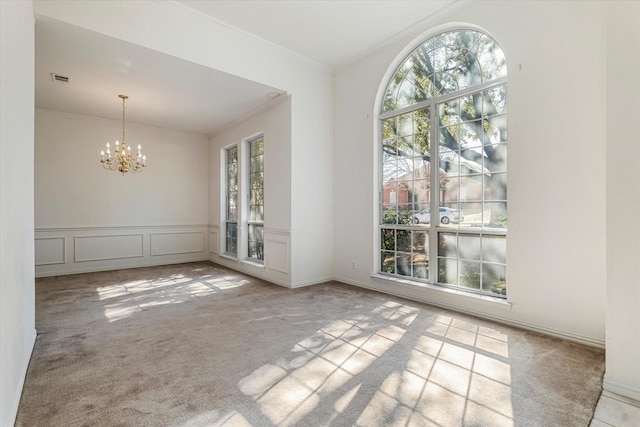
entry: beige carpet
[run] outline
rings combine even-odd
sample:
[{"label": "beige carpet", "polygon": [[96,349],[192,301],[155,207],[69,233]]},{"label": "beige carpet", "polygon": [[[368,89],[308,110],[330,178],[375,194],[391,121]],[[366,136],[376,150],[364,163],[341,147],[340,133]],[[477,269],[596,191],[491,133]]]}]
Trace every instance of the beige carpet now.
[{"label": "beige carpet", "polygon": [[17,426],[514,426],[588,426],[600,392],[604,366],[604,351],[571,343],[421,304],[333,282],[294,290],[272,285],[208,262],[38,279],[36,283],[37,339],[17,418]]}]

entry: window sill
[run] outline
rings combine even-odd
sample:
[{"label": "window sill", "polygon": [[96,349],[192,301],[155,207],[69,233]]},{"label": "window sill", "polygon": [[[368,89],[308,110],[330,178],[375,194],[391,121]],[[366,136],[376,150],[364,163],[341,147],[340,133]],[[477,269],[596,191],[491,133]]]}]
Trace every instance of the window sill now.
[{"label": "window sill", "polygon": [[226,259],[234,261],[238,261],[237,257],[231,254],[225,253],[221,253],[223,254],[218,254],[218,256]]},{"label": "window sill", "polygon": [[[385,284],[399,284],[408,285],[404,288],[408,291],[403,293],[399,288],[397,294],[412,298],[418,298],[425,302],[446,305],[456,309],[458,303],[465,306],[470,304],[488,306],[503,311],[511,311],[512,304],[505,299],[486,295],[481,295],[435,285],[388,276],[378,273],[370,276],[377,282],[381,282]],[[419,289],[425,289],[427,294],[423,293],[418,296],[415,291]]]},{"label": "window sill", "polygon": [[244,259],[246,260],[242,260],[241,263],[249,265],[255,267],[260,268],[264,268],[264,262],[260,262],[251,260],[249,259]]}]

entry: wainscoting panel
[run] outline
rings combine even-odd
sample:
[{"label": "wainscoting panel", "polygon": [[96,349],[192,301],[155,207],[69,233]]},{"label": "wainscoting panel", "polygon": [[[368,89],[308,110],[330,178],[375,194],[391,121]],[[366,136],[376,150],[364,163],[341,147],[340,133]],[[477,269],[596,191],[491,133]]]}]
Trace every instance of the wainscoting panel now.
[{"label": "wainscoting panel", "polygon": [[289,261],[290,263],[290,253],[289,249],[290,245],[290,234],[291,233],[268,229],[264,229],[264,236],[265,267],[282,273],[289,274],[290,270]]},{"label": "wainscoting panel", "polygon": [[150,235],[151,241],[151,256],[204,252],[204,232],[172,232],[170,233],[155,233]]},{"label": "wainscoting panel", "polygon": [[75,237],[74,244],[75,262],[100,261],[126,258],[143,257],[144,253],[143,234],[131,234],[127,235],[102,235]]},{"label": "wainscoting panel", "polygon": [[35,266],[47,265],[64,264],[65,262],[65,255],[66,241],[65,237],[43,237],[35,239]]},{"label": "wainscoting panel", "polygon": [[266,266],[271,269],[287,274],[289,273],[289,267],[288,244],[284,242],[272,241],[265,240],[265,253],[269,254]]},{"label": "wainscoting panel", "polygon": [[264,264],[258,264],[244,258],[233,258],[224,254],[220,254],[222,239],[220,231],[221,227],[214,225],[210,225],[210,248],[209,259],[213,262],[268,281],[274,283],[287,287],[291,287],[292,280],[291,275],[290,261],[291,233],[289,230],[283,230],[267,228],[264,229]]},{"label": "wainscoting panel", "polygon": [[[36,277],[40,277],[150,266],[208,260],[209,234],[209,225],[168,225],[162,226],[83,227],[73,228],[44,228],[35,230]],[[157,252],[152,254],[154,247]]]},{"label": "wainscoting panel", "polygon": [[219,231],[215,230],[210,232],[210,252],[214,253],[219,255],[220,251]]}]

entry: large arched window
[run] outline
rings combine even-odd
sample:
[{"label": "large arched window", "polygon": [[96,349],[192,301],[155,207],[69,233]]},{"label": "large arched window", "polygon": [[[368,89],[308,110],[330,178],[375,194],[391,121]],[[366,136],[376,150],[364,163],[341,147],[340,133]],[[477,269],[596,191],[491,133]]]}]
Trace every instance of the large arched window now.
[{"label": "large arched window", "polygon": [[482,294],[506,297],[507,173],[507,67],[503,52],[492,38],[479,31],[463,29],[443,33],[431,38],[416,48],[399,66],[388,83],[380,111],[381,138],[380,223],[380,272],[420,283],[431,283]]}]

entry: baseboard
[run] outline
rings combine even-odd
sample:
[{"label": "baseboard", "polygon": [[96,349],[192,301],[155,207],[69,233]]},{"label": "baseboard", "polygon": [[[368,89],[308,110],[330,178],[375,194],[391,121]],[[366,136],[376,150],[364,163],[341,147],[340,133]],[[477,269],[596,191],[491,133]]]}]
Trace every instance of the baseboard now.
[{"label": "baseboard", "polygon": [[638,401],[640,401],[640,385],[621,381],[612,380],[607,378],[606,373],[603,382],[603,390],[625,397]]},{"label": "baseboard", "polygon": [[208,257],[208,261],[218,264],[230,269],[277,285],[289,288],[291,288],[290,284],[283,280],[279,280],[275,277],[271,277],[264,273],[265,269],[263,267],[251,268],[253,264],[244,263],[232,258],[228,258],[218,255]]},{"label": "baseboard", "polygon": [[[193,256],[174,258],[166,257],[163,259],[145,259],[144,261],[132,263],[123,263],[98,266],[92,266],[74,265],[73,268],[68,268],[52,271],[36,273],[35,277],[38,278],[78,274],[105,271],[110,271],[134,268],[140,268],[185,263],[194,262],[209,261],[209,259],[205,253],[204,253]],[[153,258],[162,258],[157,256]]]},{"label": "baseboard", "polygon": [[31,343],[30,350],[23,361],[20,378],[20,382],[17,388],[17,392],[14,397],[14,401],[11,406],[12,410],[11,414],[9,418],[9,422],[6,427],[14,426],[16,419],[18,411],[24,385],[26,380],[26,376],[35,345],[37,334],[36,336],[36,331],[34,328]]},{"label": "baseboard", "polygon": [[329,282],[335,280],[334,278],[330,277],[326,277],[324,278],[311,280],[309,281],[303,281],[292,283],[290,287],[292,289],[315,285],[317,284]]},{"label": "baseboard", "polygon": [[507,325],[516,327],[582,344],[603,349],[605,348],[605,340],[599,339],[570,332],[547,327],[543,325],[535,324],[497,315],[487,314],[486,312],[478,311],[445,302],[428,299],[415,294],[411,294],[395,290],[391,290],[374,284],[361,282],[339,277],[334,280],[347,284],[355,286],[420,302],[459,312],[483,318]]}]

